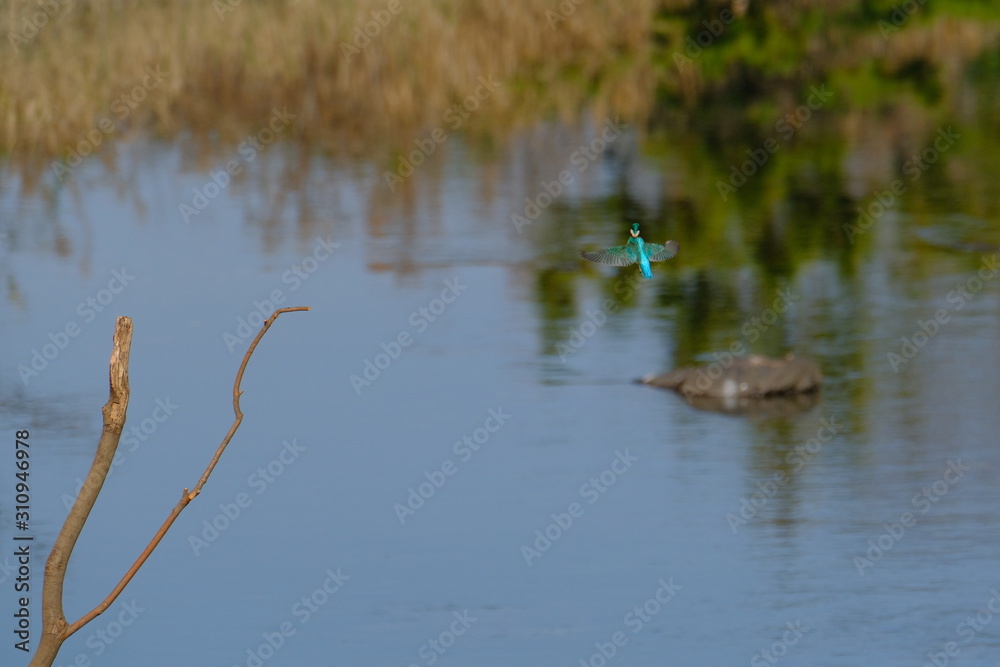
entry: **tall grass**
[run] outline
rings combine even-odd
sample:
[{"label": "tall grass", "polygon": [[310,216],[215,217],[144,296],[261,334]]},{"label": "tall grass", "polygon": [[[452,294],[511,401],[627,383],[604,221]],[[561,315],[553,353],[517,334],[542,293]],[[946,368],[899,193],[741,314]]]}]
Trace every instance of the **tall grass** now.
[{"label": "tall grass", "polygon": [[[413,135],[414,128],[437,123],[450,106],[474,94],[483,77],[503,84],[476,113],[476,122],[515,122],[527,114],[571,112],[579,105],[581,84],[602,106],[630,108],[652,98],[650,68],[632,67],[621,77],[622,64],[648,62],[649,34],[659,3],[654,0],[562,2],[573,11],[553,25],[559,3],[542,0],[374,0],[259,2],[134,0],[10,0],[0,5],[0,28],[7,44],[0,73],[0,152],[39,156],[61,156],[106,117],[115,123],[115,133],[139,126],[169,136],[182,129],[227,140],[261,129],[276,106],[296,115],[294,130],[304,138],[338,149],[358,150],[372,142]],[[166,74],[152,87],[147,68],[157,68]]]}]

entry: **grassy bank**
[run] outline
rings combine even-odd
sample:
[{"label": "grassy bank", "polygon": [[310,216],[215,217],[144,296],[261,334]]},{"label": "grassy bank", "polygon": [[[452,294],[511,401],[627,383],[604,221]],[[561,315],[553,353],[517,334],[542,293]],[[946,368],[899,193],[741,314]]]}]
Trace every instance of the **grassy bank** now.
[{"label": "grassy bank", "polygon": [[[263,128],[275,106],[296,115],[295,133],[333,148],[355,150],[381,137],[412,136],[414,128],[438,123],[451,106],[476,95],[484,80],[501,82],[475,112],[476,120],[511,121],[528,113],[575,110],[581,89],[610,105],[629,106],[649,96],[648,72],[640,68],[621,78],[620,62],[648,60],[649,38],[657,4],[651,0],[625,0],[617,3],[583,2],[562,16],[554,3],[537,0],[359,0],[331,3],[312,0],[266,3],[233,0],[162,2],[95,0],[91,2],[15,0],[4,4],[0,17],[7,50],[0,73],[0,151],[49,156],[60,154],[108,116],[118,132],[141,126],[168,136],[182,129],[231,139]],[[154,82],[149,71],[164,73]]]}]

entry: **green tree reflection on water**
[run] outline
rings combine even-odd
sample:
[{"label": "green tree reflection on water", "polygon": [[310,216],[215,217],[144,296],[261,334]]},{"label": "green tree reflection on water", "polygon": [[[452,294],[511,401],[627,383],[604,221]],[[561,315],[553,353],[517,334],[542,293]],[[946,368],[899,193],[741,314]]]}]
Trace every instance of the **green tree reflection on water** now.
[{"label": "green tree reflection on water", "polygon": [[[826,3],[812,9],[752,3],[744,16],[734,15],[731,3],[695,2],[686,12],[661,14],[654,57],[659,73],[658,101],[647,121],[641,159],[660,166],[664,193],[656,205],[642,204],[627,187],[603,200],[588,203],[575,224],[565,212],[554,214],[559,235],[570,239],[600,228],[602,240],[611,240],[631,222],[640,222],[651,240],[678,239],[682,250],[677,262],[664,266],[662,279],[653,284],[662,315],[676,321],[671,336],[673,366],[702,362],[738,343],[749,352],[780,356],[792,351],[820,358],[834,391],[850,404],[862,401],[864,383],[847,383],[876,358],[864,336],[878,316],[867,302],[873,265],[890,276],[889,295],[926,302],[939,296],[929,280],[938,272],[973,273],[983,254],[1000,249],[997,201],[988,184],[1000,156],[996,89],[1000,79],[1000,9],[984,3]],[[566,325],[585,319],[575,306],[570,274],[578,268],[549,262],[536,294],[547,317],[545,347],[550,351],[565,337]],[[783,289],[799,296],[794,308],[764,327],[752,324]],[[601,279],[602,292],[615,299],[614,286],[629,270]]]}]

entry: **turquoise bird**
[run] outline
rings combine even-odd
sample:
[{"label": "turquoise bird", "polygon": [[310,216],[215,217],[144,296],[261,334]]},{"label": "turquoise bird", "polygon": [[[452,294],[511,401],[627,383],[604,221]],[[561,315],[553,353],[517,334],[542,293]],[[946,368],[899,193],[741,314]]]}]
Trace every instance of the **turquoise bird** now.
[{"label": "turquoise bird", "polygon": [[653,277],[650,265],[650,261],[663,261],[671,259],[677,254],[679,247],[677,241],[671,240],[665,244],[647,243],[639,235],[639,223],[633,223],[630,232],[631,236],[625,245],[613,247],[598,252],[582,252],[581,256],[585,259],[605,265],[623,267],[638,263],[643,276],[649,280]]}]

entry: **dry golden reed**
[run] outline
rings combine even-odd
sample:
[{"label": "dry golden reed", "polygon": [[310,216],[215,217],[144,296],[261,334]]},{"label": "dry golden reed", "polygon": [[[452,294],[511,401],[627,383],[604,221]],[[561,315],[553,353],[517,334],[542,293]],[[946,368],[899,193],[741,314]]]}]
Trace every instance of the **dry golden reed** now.
[{"label": "dry golden reed", "polygon": [[391,142],[429,124],[438,124],[448,108],[473,94],[484,79],[502,83],[468,123],[511,123],[549,113],[574,114],[582,104],[582,91],[607,114],[649,102],[653,87],[647,50],[654,16],[665,3],[652,0],[562,0],[373,0],[258,2],[247,0],[181,1],[91,0],[12,0],[0,4],[0,20],[7,51],[0,74],[0,151],[43,158],[62,156],[88,133],[113,124],[107,140],[138,128],[168,137],[183,130],[224,142],[264,126],[275,107],[296,115],[294,130],[298,137],[337,150],[357,151],[374,143]]}]

